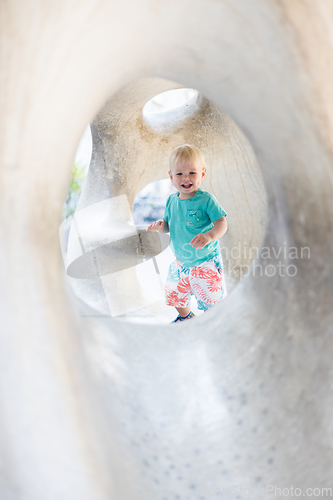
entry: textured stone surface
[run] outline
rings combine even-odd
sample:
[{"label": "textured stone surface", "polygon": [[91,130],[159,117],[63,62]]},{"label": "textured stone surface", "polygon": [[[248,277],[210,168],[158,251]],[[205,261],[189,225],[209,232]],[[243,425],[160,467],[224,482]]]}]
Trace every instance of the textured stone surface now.
[{"label": "textured stone surface", "polygon": [[[116,1],[15,0],[1,3],[0,236],[0,420],[0,490],[2,499],[157,499],[200,499],[216,489],[236,485],[252,488],[269,484],[284,487],[332,487],[332,277],[333,213],[332,198],[332,10],[331,1],[310,2],[226,0]],[[63,202],[75,149],[85,127],[114,93],[140,78],[157,76],[195,88],[232,118],[251,141],[262,169],[268,196],[268,224],[263,247],[310,247],[311,258],[272,257],[266,264],[294,264],[298,273],[293,277],[247,276],[235,289],[228,299],[202,318],[174,327],[137,327],[112,318],[80,317],[63,276],[58,234]],[[263,253],[256,263],[265,264]]]}]

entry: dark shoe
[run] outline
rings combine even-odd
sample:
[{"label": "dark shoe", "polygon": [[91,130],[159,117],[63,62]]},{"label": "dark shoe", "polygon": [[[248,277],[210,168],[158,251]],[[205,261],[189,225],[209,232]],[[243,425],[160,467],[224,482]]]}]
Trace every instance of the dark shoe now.
[{"label": "dark shoe", "polygon": [[179,314],[176,319],[171,322],[170,324],[183,321],[195,317],[195,315],[191,310],[190,312],[187,316],[183,317]]}]

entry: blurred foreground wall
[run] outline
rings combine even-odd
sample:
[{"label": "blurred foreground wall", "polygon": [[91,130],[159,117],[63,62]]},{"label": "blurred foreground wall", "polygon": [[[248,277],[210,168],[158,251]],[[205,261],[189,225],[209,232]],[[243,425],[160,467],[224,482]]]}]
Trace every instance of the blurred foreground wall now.
[{"label": "blurred foreground wall", "polygon": [[[333,145],[332,46],[333,8],[330,0],[296,2],[284,0],[168,0],[107,1],[90,0],[11,0],[0,5],[0,110],[0,472],[0,500],[110,500],[198,500],[235,485],[239,498],[246,498],[245,488],[264,489],[266,498],[275,498],[271,486],[320,489],[332,487],[332,304],[333,188],[332,159]],[[262,172],[268,198],[267,228],[260,254],[249,274],[220,305],[202,317],[173,327],[132,325],[113,318],[82,315],[64,279],[58,233],[65,194],[75,150],[86,124],[91,123],[110,97],[130,83],[146,77],[163,78],[197,90],[232,118],[251,142]],[[236,497],[231,490],[224,497]]]}]

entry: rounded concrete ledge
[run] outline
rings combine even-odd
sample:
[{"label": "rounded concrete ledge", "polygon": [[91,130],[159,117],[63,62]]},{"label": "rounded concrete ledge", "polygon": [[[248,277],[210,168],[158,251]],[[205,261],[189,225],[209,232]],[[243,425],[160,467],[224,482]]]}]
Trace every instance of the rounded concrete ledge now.
[{"label": "rounded concrete ledge", "polygon": [[[0,422],[0,498],[6,500],[175,500],[200,500],[234,485],[240,498],[246,498],[245,487],[273,499],[275,488],[294,488],[306,495],[332,487],[332,401],[333,191],[333,96],[332,1],[321,2],[198,0],[116,2],[49,0],[1,2],[0,157]],[[59,225],[75,149],[87,123],[93,122],[94,147],[89,184],[76,215],[98,204],[127,199],[129,212],[136,193],[149,182],[164,177],[164,159],[171,148],[186,138],[185,130],[158,139],[142,122],[142,108],[147,100],[165,90],[169,88],[196,88],[204,99],[230,117],[229,127],[237,138],[240,129],[251,142],[267,189],[267,227],[255,267],[220,305],[199,318],[177,325],[135,325],[104,313],[99,278],[76,280],[95,305],[75,298],[64,273],[59,246]],[[244,195],[232,201],[235,183],[223,188],[223,205],[229,205],[229,246],[240,240],[238,232],[250,242],[253,229],[240,218],[247,205]],[[137,289],[123,289],[124,275],[115,273],[106,286],[117,307],[125,302],[114,293],[136,300]],[[146,79],[143,93],[121,94],[128,86]],[[243,155],[235,139],[230,145],[234,167]],[[97,230],[90,243],[105,241]],[[214,158],[207,149],[208,160],[214,172]],[[220,140],[210,145],[211,151],[218,151]],[[253,184],[254,173],[245,180]]]}]

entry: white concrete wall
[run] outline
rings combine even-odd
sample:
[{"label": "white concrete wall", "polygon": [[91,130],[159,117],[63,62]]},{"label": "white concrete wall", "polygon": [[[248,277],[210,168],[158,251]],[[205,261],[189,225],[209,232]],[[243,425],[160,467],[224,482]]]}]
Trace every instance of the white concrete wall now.
[{"label": "white concrete wall", "polygon": [[[23,499],[200,499],[209,488],[268,485],[321,488],[332,486],[332,340],[332,156],[332,2],[302,2],[249,0],[163,0],[111,1],[79,0],[16,0],[1,3],[0,156],[0,339],[1,499]],[[250,139],[260,163],[268,193],[268,227],[263,246],[278,248],[286,245],[311,248],[311,259],[282,259],[283,264],[296,264],[298,273],[292,278],[250,276],[243,280],[225,302],[203,317],[175,328],[130,326],[113,319],[80,318],[64,282],[58,237],[63,202],[76,147],[86,124],[90,123],[111,95],[133,81],[146,76],[158,76],[195,88],[227,113]],[[279,256],[265,262],[278,265]]]}]

